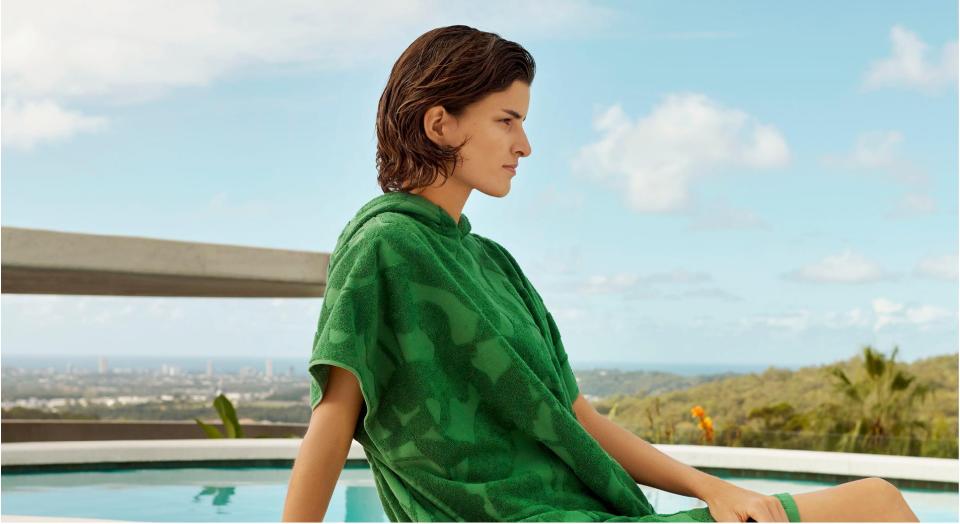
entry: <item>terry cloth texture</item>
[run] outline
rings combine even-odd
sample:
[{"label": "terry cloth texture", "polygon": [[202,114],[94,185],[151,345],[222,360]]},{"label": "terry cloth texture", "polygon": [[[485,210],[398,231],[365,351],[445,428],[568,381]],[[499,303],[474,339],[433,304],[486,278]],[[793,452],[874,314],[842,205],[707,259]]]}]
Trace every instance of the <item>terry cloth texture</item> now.
[{"label": "terry cloth texture", "polygon": [[706,507],[658,515],[634,480],[579,423],[571,406],[580,392],[552,316],[512,256],[499,243],[473,233],[466,214],[457,222],[442,208],[416,193],[392,192],[377,196],[364,205],[341,233],[329,261],[327,285],[309,363],[312,409],[321,401],[332,364],[347,369],[357,377],[365,401],[353,435],[365,451],[385,513],[392,522],[439,521],[713,522]]}]

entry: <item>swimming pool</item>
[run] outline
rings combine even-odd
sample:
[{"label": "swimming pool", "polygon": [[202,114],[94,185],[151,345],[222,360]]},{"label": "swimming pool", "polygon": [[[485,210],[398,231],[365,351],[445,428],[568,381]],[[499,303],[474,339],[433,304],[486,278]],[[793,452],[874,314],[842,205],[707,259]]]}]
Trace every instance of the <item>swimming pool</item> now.
[{"label": "swimming pool", "polygon": [[[291,467],[181,467],[127,469],[100,471],[61,471],[26,473],[3,473],[0,488],[4,516],[17,515],[168,522],[280,521]],[[369,466],[348,464],[340,476],[324,521],[386,521]],[[958,522],[958,492],[903,488],[902,492],[921,522]],[[727,476],[718,474],[739,486],[766,494],[779,492],[802,493],[833,485],[825,482]],[[642,486],[643,491],[659,513],[667,513],[704,505],[702,501]]]}]

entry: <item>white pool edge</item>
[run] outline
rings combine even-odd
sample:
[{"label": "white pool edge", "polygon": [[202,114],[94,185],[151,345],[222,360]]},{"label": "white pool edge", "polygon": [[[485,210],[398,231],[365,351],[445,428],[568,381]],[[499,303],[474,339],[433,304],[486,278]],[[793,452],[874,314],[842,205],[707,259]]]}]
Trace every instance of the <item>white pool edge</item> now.
[{"label": "white pool edge", "polygon": [[[7,443],[0,445],[0,466],[60,465],[139,462],[180,462],[234,460],[292,460],[296,458],[302,439],[289,438],[259,439],[201,439],[82,441]],[[875,477],[958,483],[960,461],[953,459],[800,450],[655,444],[656,448],[679,461],[695,467],[736,469],[794,473],[830,474],[860,477]],[[360,444],[353,441],[347,459],[366,460],[366,456]]]}]

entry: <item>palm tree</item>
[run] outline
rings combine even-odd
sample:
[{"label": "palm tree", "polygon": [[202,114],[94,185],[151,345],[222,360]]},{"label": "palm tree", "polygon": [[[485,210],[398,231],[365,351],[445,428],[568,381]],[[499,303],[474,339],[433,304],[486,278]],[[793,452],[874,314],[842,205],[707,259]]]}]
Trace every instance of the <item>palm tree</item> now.
[{"label": "palm tree", "polygon": [[[926,423],[912,416],[914,403],[923,401],[932,389],[926,384],[914,383],[916,377],[898,368],[895,361],[899,348],[895,347],[889,359],[882,353],[868,345],[863,348],[865,375],[854,383],[840,367],[831,368],[830,374],[840,380],[834,384],[836,389],[843,394],[851,406],[856,422],[852,430],[841,439],[838,445],[842,451],[853,451],[868,450],[901,454],[912,454],[919,451],[912,449],[921,443],[913,434],[916,429],[928,430]],[[894,438],[902,444],[893,444]]]}]

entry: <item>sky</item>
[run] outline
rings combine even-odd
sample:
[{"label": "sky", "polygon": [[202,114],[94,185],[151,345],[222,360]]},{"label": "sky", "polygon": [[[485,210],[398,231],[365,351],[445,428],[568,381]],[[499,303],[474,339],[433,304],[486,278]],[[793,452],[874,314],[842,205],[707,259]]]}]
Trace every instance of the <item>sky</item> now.
[{"label": "sky", "polygon": [[[474,232],[496,240],[513,254],[554,315],[572,365],[599,360],[647,363],[817,365],[853,357],[867,344],[904,362],[958,351],[958,15],[956,2],[778,2],[773,10],[767,2],[449,2],[88,2],[3,1],[0,223],[4,226],[325,252],[360,206],[377,195],[374,128],[377,104],[394,61],[416,37],[436,27],[463,23],[524,45],[537,62],[525,128],[533,154],[523,159],[508,195],[499,199],[474,191],[464,207]],[[323,299],[233,299],[2,295],[2,355],[308,357]]]}]

